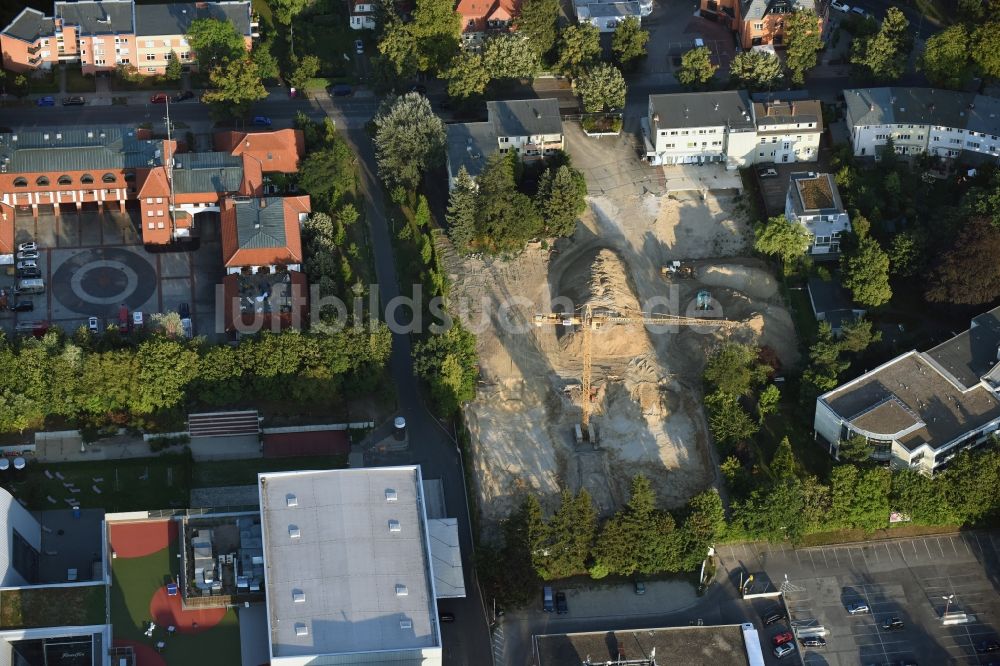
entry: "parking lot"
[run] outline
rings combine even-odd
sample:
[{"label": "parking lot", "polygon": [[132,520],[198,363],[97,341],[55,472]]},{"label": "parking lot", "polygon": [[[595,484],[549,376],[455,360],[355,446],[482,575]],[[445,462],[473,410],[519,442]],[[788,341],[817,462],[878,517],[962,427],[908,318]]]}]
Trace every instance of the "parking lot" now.
[{"label": "parking lot", "polygon": [[147,319],[152,313],[176,311],[182,302],[191,306],[194,329],[197,334],[210,334],[214,331],[215,311],[215,286],[220,280],[222,272],[217,220],[202,220],[200,242],[193,251],[148,252],[142,245],[130,212],[87,210],[56,214],[48,209],[35,218],[28,212],[18,211],[15,229],[15,243],[34,241],[38,246],[37,266],[46,287],[45,293],[13,295],[12,290],[16,280],[13,270],[0,277],[0,287],[8,290],[10,303],[30,301],[33,309],[14,313],[7,311],[0,315],[0,324],[10,332],[28,327],[32,322],[46,322],[70,331],[85,325],[90,317],[97,317],[99,330],[118,321],[120,307],[124,304],[130,312],[141,311]]},{"label": "parking lot", "polygon": [[[783,591],[789,619],[761,629],[762,640],[770,642],[771,637],[790,628],[798,633],[823,630],[828,645],[824,648],[800,648],[804,664],[887,664],[906,661],[922,664],[983,664],[998,660],[998,655],[977,654],[980,643],[998,639],[1000,534],[979,532],[852,545],[794,550],[773,545],[738,545],[721,549],[722,564],[731,578],[738,579],[740,571],[764,573],[772,587]],[[776,602],[762,599],[752,601],[757,618]],[[852,616],[846,610],[853,602],[867,605],[871,612]],[[943,618],[947,606],[949,617],[967,616],[967,622],[945,626]],[[883,627],[892,618],[900,618],[904,627],[893,631]]]},{"label": "parking lot", "polygon": [[647,44],[647,56],[642,65],[646,80],[663,84],[676,83],[673,74],[679,66],[680,55],[695,47],[695,39],[701,39],[712,54],[712,62],[720,67],[719,76],[724,79],[728,70],[730,61],[735,54],[735,42],[729,30],[722,26],[699,16],[697,3],[674,0],[664,0],[655,4],[651,15],[642,19],[642,27],[650,32],[650,38]]}]

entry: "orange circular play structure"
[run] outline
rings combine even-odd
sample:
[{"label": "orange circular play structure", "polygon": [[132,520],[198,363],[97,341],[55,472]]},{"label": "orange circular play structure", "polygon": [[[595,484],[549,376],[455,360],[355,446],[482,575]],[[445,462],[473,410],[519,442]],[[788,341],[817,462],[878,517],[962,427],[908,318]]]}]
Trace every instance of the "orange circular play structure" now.
[{"label": "orange circular play structure", "polygon": [[168,595],[165,585],[157,590],[150,602],[150,616],[159,628],[165,629],[170,626],[174,626],[178,633],[198,633],[212,628],[220,622],[226,615],[226,608],[183,609],[181,603],[181,597],[179,593],[172,596]]},{"label": "orange circular play structure", "polygon": [[134,521],[109,523],[109,538],[112,550],[116,557],[127,558],[136,558],[150,555],[166,548],[177,539],[177,532],[175,523],[171,520],[158,520],[154,521]]}]

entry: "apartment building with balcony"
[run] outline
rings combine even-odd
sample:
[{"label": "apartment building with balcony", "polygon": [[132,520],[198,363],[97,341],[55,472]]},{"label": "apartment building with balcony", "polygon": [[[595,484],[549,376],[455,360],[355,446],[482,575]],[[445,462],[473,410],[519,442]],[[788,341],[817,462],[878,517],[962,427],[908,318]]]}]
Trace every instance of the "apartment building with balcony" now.
[{"label": "apartment building with balcony", "polygon": [[829,255],[832,259],[839,255],[841,237],[851,231],[850,219],[845,209],[836,184],[831,174],[811,172],[799,172],[790,174],[789,188],[786,195],[785,216],[789,221],[803,226],[810,235],[810,244],[807,252],[811,255]]},{"label": "apartment building with balcony", "polygon": [[492,101],[487,103],[488,120],[484,122],[449,124],[447,128],[447,159],[450,189],[462,166],[474,178],[481,172],[489,155],[495,152],[506,153],[512,151],[524,160],[532,160],[550,156],[564,148],[564,137],[558,99],[530,99],[510,101]]},{"label": "apartment building with balcony", "polygon": [[928,88],[887,88],[845,89],[846,121],[855,155],[879,158],[880,153],[891,140],[895,153],[903,155],[929,154],[936,157],[956,159],[971,163],[996,162],[1000,159],[1000,98],[965,92]]},{"label": "apartment building with balcony", "polygon": [[142,75],[163,74],[170,59],[176,56],[185,66],[196,67],[195,56],[186,41],[186,33],[195,19],[214,18],[231,23],[243,37],[249,51],[258,24],[251,14],[250,3],[245,1],[178,3],[159,5],[140,5],[131,0],[85,0],[78,2],[54,2],[53,16],[48,17],[33,8],[25,8],[0,34],[4,68],[23,73],[48,68],[60,63],[79,63],[84,74],[113,71],[119,64],[134,65]]},{"label": "apartment building with balcony", "polygon": [[910,468],[928,474],[941,471],[958,452],[987,442],[1000,426],[1000,307],[973,318],[968,329],[926,352],[910,351],[817,398],[814,420],[815,438],[833,455],[837,455],[840,442],[854,436],[865,436],[875,447],[874,458],[889,462],[894,468]]},{"label": "apartment building with balcony", "polygon": [[478,51],[487,37],[493,34],[507,33],[513,29],[513,24],[520,12],[520,0],[459,0],[455,11],[460,15],[462,24],[462,44],[464,48],[473,51]]},{"label": "apartment building with balcony", "polygon": [[652,14],[653,4],[652,0],[576,0],[574,5],[578,23],[589,23],[597,28],[601,32],[613,32],[619,24],[627,18],[634,17],[640,20]]},{"label": "apartment building with balcony", "polygon": [[734,35],[738,44],[744,49],[767,45],[780,47],[784,44],[785,34],[785,21],[792,12],[803,10],[810,10],[815,12],[819,18],[817,27],[822,33],[828,16],[828,3],[817,0],[700,0],[700,15],[704,18],[720,24],[730,29]]}]

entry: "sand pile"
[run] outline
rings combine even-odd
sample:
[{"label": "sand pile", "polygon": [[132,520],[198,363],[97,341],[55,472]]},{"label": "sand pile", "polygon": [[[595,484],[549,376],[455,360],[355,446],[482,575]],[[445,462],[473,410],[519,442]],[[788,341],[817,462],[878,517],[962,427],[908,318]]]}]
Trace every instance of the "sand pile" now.
[{"label": "sand pile", "polygon": [[745,293],[755,299],[770,299],[776,296],[778,289],[777,281],[768,273],[758,268],[735,264],[716,264],[699,267],[697,271],[697,279],[706,286],[730,289]]}]

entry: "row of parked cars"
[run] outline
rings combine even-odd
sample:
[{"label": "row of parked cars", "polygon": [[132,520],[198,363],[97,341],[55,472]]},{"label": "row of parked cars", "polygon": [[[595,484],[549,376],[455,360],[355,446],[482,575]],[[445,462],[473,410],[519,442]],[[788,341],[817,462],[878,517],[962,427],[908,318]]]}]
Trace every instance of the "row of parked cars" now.
[{"label": "row of parked cars", "polygon": [[555,612],[558,614],[568,614],[568,606],[565,593],[561,591],[554,591],[550,585],[543,588],[543,612]]}]

